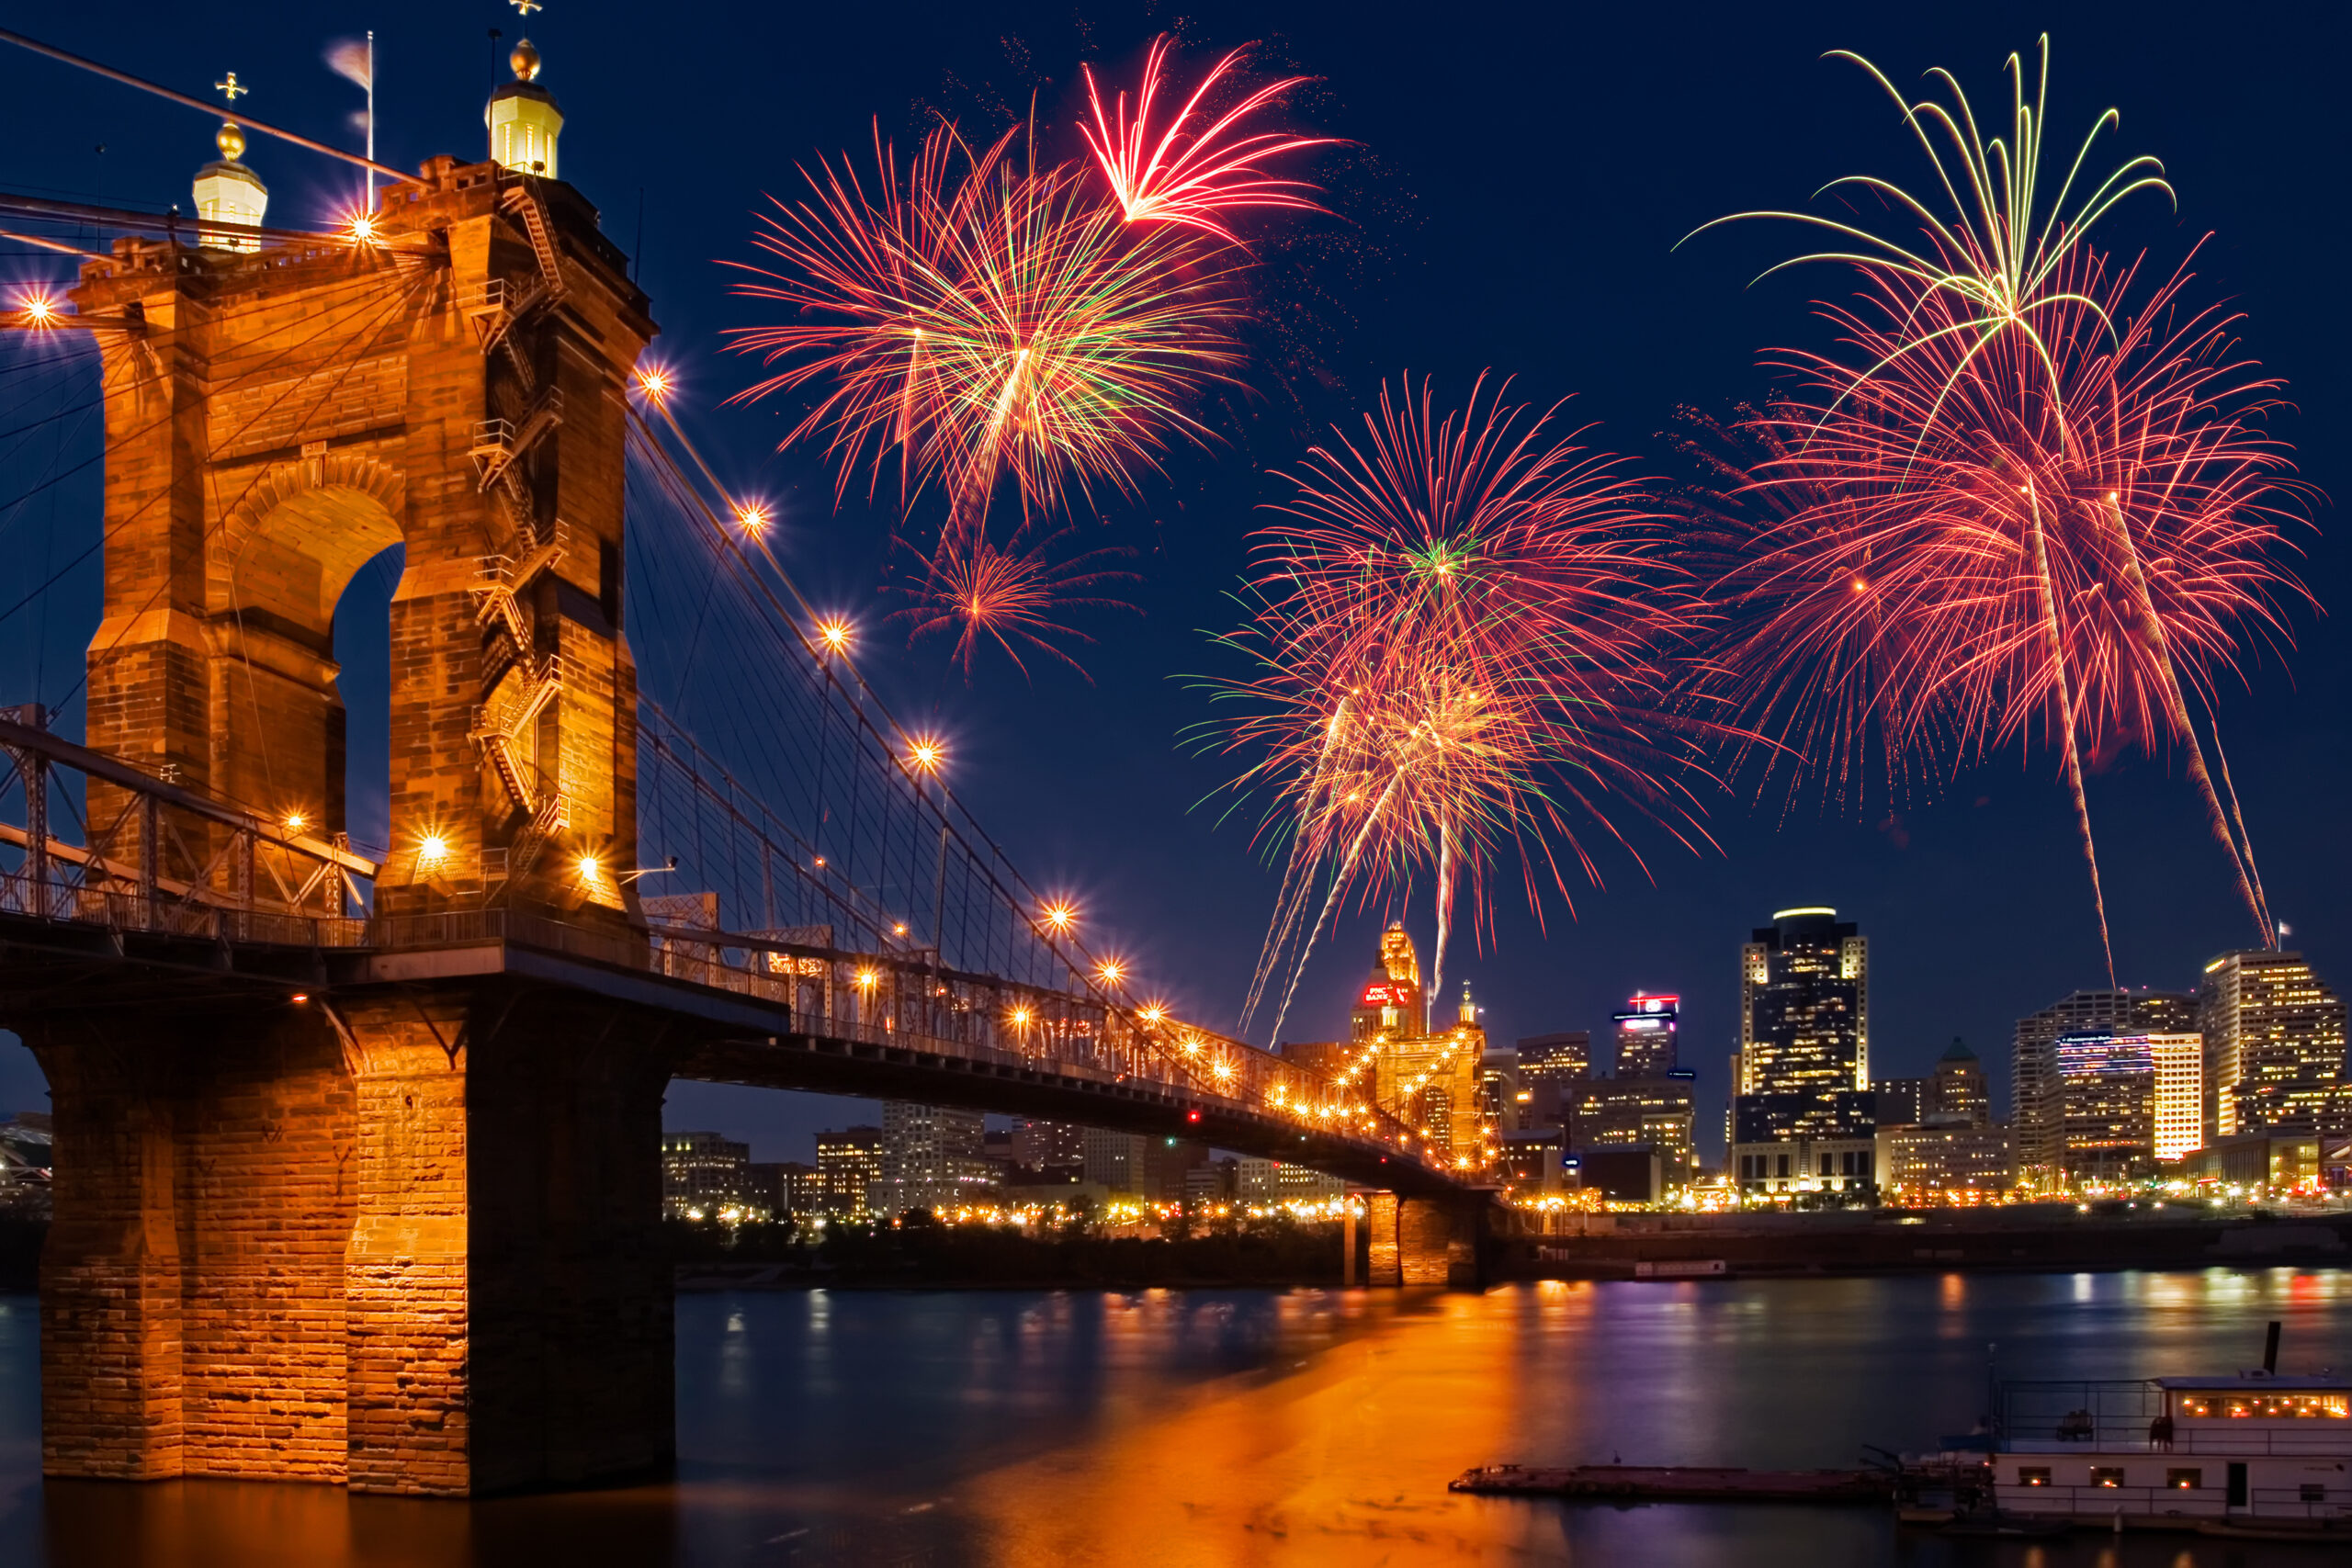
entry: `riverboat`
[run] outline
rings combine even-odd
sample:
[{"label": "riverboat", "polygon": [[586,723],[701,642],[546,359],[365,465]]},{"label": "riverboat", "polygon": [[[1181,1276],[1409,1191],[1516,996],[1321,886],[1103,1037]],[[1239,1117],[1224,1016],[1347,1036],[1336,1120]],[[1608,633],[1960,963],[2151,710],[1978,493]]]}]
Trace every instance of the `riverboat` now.
[{"label": "riverboat", "polygon": [[1989,1461],[1996,1515],[2004,1519],[2064,1519],[2076,1525],[2200,1529],[2212,1533],[2352,1533],[2352,1381],[2325,1369],[2306,1374],[2276,1371],[2276,1325],[2263,1368],[2218,1376],[2166,1377],[2138,1381],[2005,1384]]}]

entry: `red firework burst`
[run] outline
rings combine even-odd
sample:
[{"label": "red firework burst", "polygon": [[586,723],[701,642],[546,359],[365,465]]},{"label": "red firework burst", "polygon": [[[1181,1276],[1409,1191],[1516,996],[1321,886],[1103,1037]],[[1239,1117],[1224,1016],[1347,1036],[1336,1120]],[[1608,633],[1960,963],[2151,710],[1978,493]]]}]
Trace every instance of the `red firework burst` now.
[{"label": "red firework burst", "polygon": [[1226,748],[1263,751],[1236,785],[1272,793],[1267,829],[1287,838],[1288,868],[1250,1001],[1285,965],[1295,980],[1333,907],[1351,890],[1365,898],[1424,868],[1435,873],[1439,934],[1432,990],[1440,982],[1456,890],[1466,884],[1477,924],[1489,918],[1487,880],[1495,861],[1515,845],[1531,905],[1546,881],[1567,896],[1555,842],[1599,881],[1587,833],[1623,841],[1611,819],[1612,796],[1665,823],[1687,842],[1704,838],[1681,773],[1692,760],[1661,655],[1690,632],[1695,604],[1679,574],[1661,558],[1664,537],[1641,486],[1555,426],[1557,412],[1509,404],[1481,378],[1462,412],[1440,412],[1428,383],[1386,389],[1361,434],[1309,453],[1279,522],[1258,532],[1252,623],[1229,639],[1260,662],[1260,678],[1219,688],[1250,710],[1222,731]]},{"label": "red firework burst", "polygon": [[1066,623],[1069,612],[1082,610],[1133,610],[1133,606],[1104,591],[1138,579],[1111,565],[1127,552],[1110,547],[1057,558],[1056,551],[1068,545],[1074,531],[1067,528],[1034,541],[1014,540],[1012,548],[1001,548],[979,532],[944,539],[913,593],[916,602],[895,617],[909,625],[910,643],[944,637],[952,638],[950,659],[970,681],[978,653],[990,644],[1001,650],[1026,677],[1030,672],[1023,652],[1047,657],[1087,676],[1067,647],[1094,640]]},{"label": "red firework burst", "polygon": [[1219,114],[1204,108],[1220,82],[1238,69],[1248,54],[1248,47],[1229,51],[1205,74],[1164,129],[1154,131],[1152,118],[1163,85],[1171,40],[1164,35],[1151,43],[1131,115],[1126,92],[1118,92],[1107,115],[1091,67],[1083,67],[1092,122],[1079,126],[1126,221],[1184,224],[1236,243],[1225,215],[1250,208],[1317,210],[1311,182],[1272,176],[1264,165],[1280,155],[1333,143],[1331,140],[1246,130],[1246,122],[1310,79],[1292,76],[1256,88]]},{"label": "red firework burst", "polygon": [[2098,862],[2082,779],[2086,767],[2124,750],[2157,755],[2179,745],[2264,941],[2272,929],[2233,795],[2207,761],[2216,677],[2241,677],[2251,647],[2287,645],[2283,604],[2309,596],[2284,560],[2284,534],[2307,493],[2290,475],[2286,447],[2258,428],[2277,389],[2234,356],[2233,318],[2184,307],[2185,270],[2129,310],[2133,276],[2078,247],[2062,273],[2065,303],[2044,311],[2033,335],[1941,331],[1963,318],[1941,292],[1883,271],[1857,308],[1826,312],[1840,330],[1842,353],[1790,357],[1803,383],[1790,402],[1758,423],[1783,454],[1758,467],[1758,489],[1802,491],[1802,502],[1756,529],[1745,559],[1724,584],[1727,601],[1749,614],[1725,660],[1759,722],[1813,702],[1882,721],[1898,744],[1924,750],[1949,735],[1956,761],[2018,741],[2052,745],[2071,789],[2098,901]]}]

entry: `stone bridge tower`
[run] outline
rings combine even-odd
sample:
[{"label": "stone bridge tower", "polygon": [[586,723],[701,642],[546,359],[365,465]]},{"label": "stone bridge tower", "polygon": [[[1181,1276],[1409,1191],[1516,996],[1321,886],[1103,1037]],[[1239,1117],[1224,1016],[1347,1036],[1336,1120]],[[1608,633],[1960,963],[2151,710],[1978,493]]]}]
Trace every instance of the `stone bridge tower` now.
[{"label": "stone bridge tower", "polygon": [[[526,42],[490,118],[514,164],[432,159],[341,242],[257,230],[266,193],[232,126],[198,181],[199,220],[178,242],[125,240],[84,268],[75,304],[101,327],[106,429],[104,616],[88,651],[88,745],[184,789],[322,837],[343,832],[345,720],[333,655],[334,610],[356,570],[393,545],[406,553],[390,619],[390,838],[375,887],[378,943],[407,923],[490,943],[464,974],[430,951],[372,959],[367,986],[214,985],[183,1007],[11,1009],[50,1077],[57,1117],[58,1216],[44,1261],[45,1468],[53,1475],[308,1477],[376,1490],[451,1494],[584,1480],[661,1463],[672,1450],[669,1276],[659,1247],[659,1108],[669,1063],[658,1021],[517,979],[495,942],[503,921],[548,915],[627,936],[622,872],[634,863],[635,679],[621,624],[626,390],[655,323],[588,203],[552,175],[560,118]],[[349,887],[298,882],[282,849],[220,850],[234,835],[192,814],[149,839],[147,877],[234,890],[293,914],[344,914]],[[120,810],[94,779],[91,820]]]}]

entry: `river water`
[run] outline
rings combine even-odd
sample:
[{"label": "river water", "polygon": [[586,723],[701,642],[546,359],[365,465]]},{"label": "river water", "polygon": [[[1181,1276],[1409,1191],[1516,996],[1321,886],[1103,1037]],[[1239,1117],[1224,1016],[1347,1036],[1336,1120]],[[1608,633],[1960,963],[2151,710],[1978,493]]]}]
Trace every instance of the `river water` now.
[{"label": "river water", "polygon": [[831,1564],[1374,1565],[1552,1562],[1754,1568],[1890,1563],[1928,1568],[2248,1568],[2334,1561],[2324,1551],[2164,1536],[2079,1536],[2054,1546],[1966,1544],[1898,1529],[1876,1508],[1582,1506],[1449,1495],[1444,1483],[1468,1466],[1499,1461],[1850,1466],[1865,1443],[1915,1450],[1972,1425],[1984,1406],[1988,1345],[2007,1378],[2129,1377],[2228,1369],[2258,1361],[2265,1320],[2285,1321],[2285,1366],[2352,1365],[2352,1272],[2279,1270],[1524,1285],[1488,1292],[797,1292],[687,1295],[678,1301],[680,1473],[673,1483],[467,1505],[348,1496],[336,1488],[229,1483],[43,1483],[38,1473],[37,1314],[29,1299],[0,1297],[0,1568],[41,1564],[134,1568],[622,1563],[721,1568]]}]

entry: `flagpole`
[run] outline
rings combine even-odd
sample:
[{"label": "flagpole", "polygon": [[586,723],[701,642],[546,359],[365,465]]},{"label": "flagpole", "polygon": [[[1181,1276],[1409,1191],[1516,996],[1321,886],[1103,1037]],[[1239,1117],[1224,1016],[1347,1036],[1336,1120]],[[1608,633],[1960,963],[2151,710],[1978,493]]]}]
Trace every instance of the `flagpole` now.
[{"label": "flagpole", "polygon": [[[376,71],[373,30],[367,31],[368,66],[367,106],[367,138],[366,155],[371,166],[375,161],[374,85]],[[367,184],[365,211],[372,215],[374,202],[373,197],[374,170],[372,166],[366,171]]]}]

